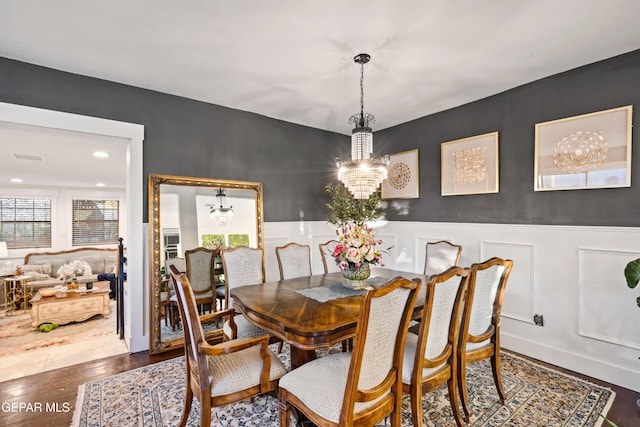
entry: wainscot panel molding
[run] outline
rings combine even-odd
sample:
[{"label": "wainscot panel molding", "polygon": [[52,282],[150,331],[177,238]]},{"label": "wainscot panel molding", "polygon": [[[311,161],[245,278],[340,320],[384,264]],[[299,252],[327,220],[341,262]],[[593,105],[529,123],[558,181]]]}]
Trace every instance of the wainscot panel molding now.
[{"label": "wainscot panel molding", "polygon": [[619,310],[624,307],[635,303],[635,298],[630,297],[633,293],[628,287],[614,286],[609,276],[611,271],[623,271],[627,263],[632,260],[640,257],[640,253],[625,252],[602,249],[585,249],[579,248],[579,333],[583,336],[629,347],[640,350],[640,310],[636,310],[635,317],[631,319],[619,315]]},{"label": "wainscot panel molding", "polygon": [[517,244],[485,241],[481,241],[480,259],[485,260],[494,257],[499,257],[503,259],[511,259],[513,262],[513,267],[509,277],[504,297],[501,316],[529,323],[534,323],[533,318],[535,313],[534,264],[534,245],[528,244]]},{"label": "wainscot panel molding", "polygon": [[[268,237],[265,232],[264,245],[265,280],[268,282],[271,281],[275,281],[280,279],[279,269],[275,252],[275,248],[286,245],[286,244],[296,240],[291,240],[290,237],[281,235],[270,237]],[[296,241],[298,243],[305,244],[300,242]]]},{"label": "wainscot panel molding", "polygon": [[[640,311],[634,303],[639,289],[630,290],[626,285],[622,264],[640,255],[640,227],[602,227],[467,223],[397,222],[391,221],[376,231],[383,241],[383,249],[393,243],[391,254],[382,257],[386,266],[402,271],[423,272],[426,241],[449,240],[463,247],[460,265],[467,266],[493,256],[514,259],[514,270],[507,286],[504,305],[511,310],[502,317],[502,344],[505,348],[640,392],[640,350],[624,343],[629,339],[627,330],[619,325],[637,326],[640,322]],[[290,241],[311,245],[312,269],[315,274],[323,271],[317,244],[335,237],[335,227],[320,221],[308,222],[265,222],[265,246],[274,252],[276,240],[281,244]],[[594,298],[606,299],[604,294],[594,294],[588,276],[593,276],[602,289],[615,289],[616,298],[599,308],[591,305]],[[544,327],[532,324],[531,313],[543,315]],[[269,276],[278,277],[277,264],[266,266]],[[515,294],[524,300],[512,304],[507,300],[514,295],[512,287],[517,287]],[[603,316],[602,310],[611,310],[619,323],[610,322],[610,315]],[[581,294],[586,297],[581,314]],[[591,337],[597,332],[607,339]],[[618,301],[618,294],[626,296]]]}]

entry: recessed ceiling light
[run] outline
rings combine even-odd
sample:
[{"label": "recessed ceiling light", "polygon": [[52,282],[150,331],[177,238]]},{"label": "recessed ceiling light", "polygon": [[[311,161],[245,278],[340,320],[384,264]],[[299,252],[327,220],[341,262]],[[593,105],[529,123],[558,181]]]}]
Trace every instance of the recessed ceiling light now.
[{"label": "recessed ceiling light", "polygon": [[22,183],[23,181],[22,179],[18,178],[11,178],[11,180],[10,181],[14,183]]},{"label": "recessed ceiling light", "polygon": [[94,153],[93,151],[93,156],[100,158],[105,158],[109,157],[109,154],[105,152],[101,151],[95,151]]},{"label": "recessed ceiling light", "polygon": [[100,183],[96,183],[96,186],[100,187],[104,187],[105,185],[105,183],[99,182]]}]

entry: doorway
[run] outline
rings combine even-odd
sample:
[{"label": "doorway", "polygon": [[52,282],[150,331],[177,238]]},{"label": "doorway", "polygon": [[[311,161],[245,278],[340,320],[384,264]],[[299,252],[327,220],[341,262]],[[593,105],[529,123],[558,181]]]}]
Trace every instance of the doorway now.
[{"label": "doorway", "polygon": [[124,294],[125,343],[130,353],[148,349],[148,295],[144,271],[145,260],[144,239],[146,232],[143,222],[143,173],[142,156],[144,132],[144,126],[104,119],[4,103],[0,103],[0,121],[5,122],[61,130],[65,130],[121,139],[126,146],[126,225],[128,264],[128,286]]}]

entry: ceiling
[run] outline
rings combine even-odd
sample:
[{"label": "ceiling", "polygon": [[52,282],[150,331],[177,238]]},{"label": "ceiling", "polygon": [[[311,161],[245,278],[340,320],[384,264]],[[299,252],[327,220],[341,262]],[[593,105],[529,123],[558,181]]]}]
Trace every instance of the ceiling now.
[{"label": "ceiling", "polygon": [[375,131],[479,99],[544,77],[640,48],[640,11],[635,0],[586,1],[582,0],[462,0],[418,1],[364,0],[311,2],[297,0],[216,2],[208,0],[196,0],[188,3],[164,0],[89,2],[82,0],[1,0],[0,5],[0,56],[248,111],[299,124],[349,134],[348,117],[359,111],[359,66],[353,62],[353,56],[364,51],[373,57],[364,70],[364,110],[376,115]]}]

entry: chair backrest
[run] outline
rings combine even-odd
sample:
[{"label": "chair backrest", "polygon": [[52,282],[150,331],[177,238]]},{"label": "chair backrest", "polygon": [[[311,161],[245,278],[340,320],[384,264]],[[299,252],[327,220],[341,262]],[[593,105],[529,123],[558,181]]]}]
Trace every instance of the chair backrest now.
[{"label": "chair backrest", "polygon": [[332,261],[334,261],[332,255],[335,248],[340,242],[336,240],[331,240],[320,244],[319,247],[325,273],[339,272],[340,270],[336,263]]},{"label": "chair backrest", "polygon": [[212,291],[214,280],[214,251],[203,247],[199,247],[194,249],[185,251],[186,271],[186,275],[193,290],[196,295]]},{"label": "chair backrest", "polygon": [[207,359],[205,354],[198,351],[198,344],[206,342],[199,317],[195,297],[190,284],[186,275],[178,270],[175,265],[170,265],[170,272],[177,298],[184,331],[184,340],[185,354],[189,371],[187,375],[191,375],[192,381],[197,381],[201,390],[209,390],[209,376],[207,366]]},{"label": "chair backrest", "polygon": [[469,269],[458,267],[452,267],[442,273],[431,276],[426,285],[426,294],[423,315],[419,329],[415,355],[406,355],[405,357],[414,357],[413,372],[403,372],[403,383],[408,384],[420,384],[423,378],[439,370],[444,364],[449,363],[449,369],[455,369],[455,349],[458,341],[462,308],[469,279]]},{"label": "chair backrest", "polygon": [[466,351],[473,350],[499,341],[500,313],[507,281],[513,264],[512,260],[505,260],[495,257],[484,262],[471,265],[469,285],[463,318],[461,343],[466,343]]},{"label": "chair backrest", "polygon": [[237,287],[264,283],[265,279],[264,264],[264,254],[262,248],[251,248],[244,246],[236,246],[234,248],[222,251],[221,255],[223,264],[223,268],[226,285],[226,307],[232,308],[233,301],[230,295],[230,290]]},{"label": "chair backrest", "polygon": [[400,412],[400,408],[395,406],[396,401],[400,406],[402,390],[400,373],[402,368],[402,359],[408,327],[420,284],[420,279],[411,280],[398,277],[375,289],[365,288],[356,329],[349,371],[340,421],[340,425],[351,425],[353,414],[361,412],[373,406],[380,408],[390,404]]},{"label": "chair backrest", "polygon": [[281,280],[311,275],[310,246],[291,242],[284,246],[275,248],[280,274]]},{"label": "chair backrest", "polygon": [[186,271],[186,260],[183,258],[177,257],[173,257],[175,258],[170,258],[165,260],[165,268],[166,274],[170,274],[171,271],[170,268],[171,265],[174,265],[180,273],[185,273]]},{"label": "chair backrest", "polygon": [[432,275],[441,273],[454,266],[458,266],[461,257],[462,247],[447,241],[438,241],[436,242],[428,242],[426,245],[426,249],[424,275],[428,277]]}]

